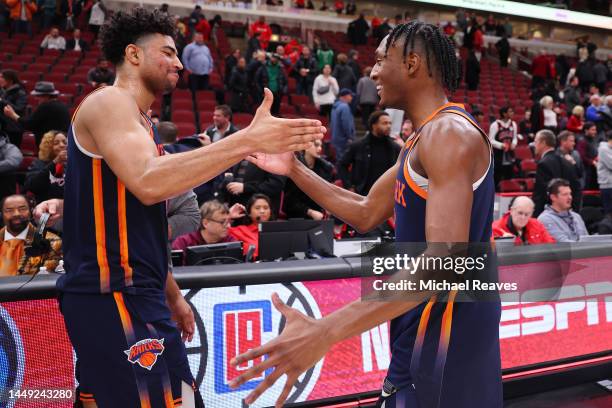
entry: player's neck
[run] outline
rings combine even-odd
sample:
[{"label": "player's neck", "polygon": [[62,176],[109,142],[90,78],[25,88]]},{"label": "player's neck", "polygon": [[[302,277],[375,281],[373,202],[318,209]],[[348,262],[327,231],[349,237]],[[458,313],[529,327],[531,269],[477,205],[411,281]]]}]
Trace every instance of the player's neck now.
[{"label": "player's neck", "polygon": [[406,98],[404,110],[407,117],[411,120],[414,125],[414,129],[420,128],[433,112],[449,102],[445,94],[442,89],[435,93],[430,89],[424,90],[421,92],[413,93]]},{"label": "player's neck", "polygon": [[155,94],[148,90],[141,80],[126,73],[118,74],[114,85],[130,93],[135,100],[139,108],[143,112],[147,112],[155,99]]}]

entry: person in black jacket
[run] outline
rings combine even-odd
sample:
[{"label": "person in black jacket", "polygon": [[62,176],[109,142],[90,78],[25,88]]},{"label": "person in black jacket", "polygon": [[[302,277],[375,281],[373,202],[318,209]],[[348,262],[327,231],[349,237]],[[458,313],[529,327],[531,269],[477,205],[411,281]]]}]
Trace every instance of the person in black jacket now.
[{"label": "person in black jacket", "polygon": [[63,198],[64,194],[64,182],[65,168],[67,161],[67,139],[65,133],[57,131],[49,131],[43,136],[39,149],[39,158],[33,162],[27,172],[24,189],[34,194],[38,203],[40,202],[55,198]]},{"label": "person in black jacket", "polygon": [[31,94],[37,97],[41,102],[33,113],[29,116],[25,117],[15,112],[11,105],[4,106],[4,114],[9,118],[18,123],[22,129],[31,131],[35,134],[36,142],[39,145],[45,133],[51,130],[57,130],[63,132],[67,132],[70,122],[70,114],[67,106],[55,98],[60,94],[54,87],[53,82],[38,82]]},{"label": "person in black jacket", "polygon": [[83,52],[89,51],[90,46],[86,41],[81,38],[81,33],[80,29],[75,29],[73,33],[73,38],[68,39],[66,43],[66,50],[82,51]]},{"label": "person in black jacket", "polygon": [[280,106],[283,94],[285,94],[287,90],[287,80],[282,63],[280,61],[280,56],[277,54],[272,54],[269,61],[258,69],[255,75],[255,83],[257,87],[257,103],[259,103],[263,100],[264,88],[268,88],[272,92],[274,97],[271,109],[272,115],[278,116],[280,112]]},{"label": "person in black jacket", "polygon": [[[321,221],[324,217],[324,213],[321,207],[307,195],[299,189],[291,179],[288,179],[285,188],[284,209],[288,218],[308,218]],[[322,142],[318,140],[313,143],[313,146],[298,155],[298,159],[302,162],[315,173],[327,181],[332,181],[334,176],[334,166],[326,160],[321,158],[322,148]]]},{"label": "person in black jacket", "polygon": [[470,50],[466,61],[465,76],[465,81],[467,84],[469,90],[477,90],[478,88],[480,76],[480,64],[473,50]]},{"label": "person in black jacket", "polygon": [[374,182],[396,163],[401,147],[390,137],[391,127],[391,118],[385,111],[375,111],[369,117],[369,131],[365,137],[350,144],[346,152],[338,163],[338,174],[343,183],[344,187],[362,195],[367,195]]},{"label": "person in black jacket", "polygon": [[258,50],[252,60],[247,59],[248,64],[246,69],[247,75],[247,82],[249,86],[249,91],[252,99],[255,104],[259,101],[259,88],[256,82],[256,75],[260,68],[265,65],[266,61],[266,53],[262,50]]},{"label": "person in black jacket", "polygon": [[235,112],[250,112],[248,101],[249,96],[248,75],[246,68],[246,62],[245,58],[241,57],[237,60],[237,64],[233,69],[230,77],[228,81],[228,89],[230,93],[230,103],[231,109]]},{"label": "person in black jacket", "polygon": [[337,63],[333,70],[332,75],[337,80],[339,88],[340,89],[346,88],[351,90],[354,92],[356,89],[357,79],[352,69],[348,64],[348,56],[342,53],[337,55]]},{"label": "person in black jacket", "polygon": [[9,137],[10,143],[19,147],[21,143],[22,135],[22,130],[18,124],[6,116],[3,111],[4,106],[10,105],[19,116],[25,113],[27,105],[27,95],[23,86],[19,80],[17,71],[8,69],[0,72],[0,129],[4,131]]},{"label": "person in black jacket", "polygon": [[543,129],[536,133],[534,144],[536,156],[541,156],[537,164],[535,183],[533,194],[533,200],[535,204],[534,217],[537,217],[543,210],[548,201],[547,191],[548,183],[555,178],[561,178],[566,180],[570,183],[570,187],[572,191],[572,205],[577,213],[581,202],[582,189],[574,168],[568,161],[555,153],[556,141],[555,135],[551,130]]},{"label": "person in black jacket", "polygon": [[318,65],[316,60],[313,56],[309,47],[305,46],[302,50],[302,54],[296,63],[294,67],[293,73],[296,78],[297,94],[302,95],[312,95],[312,89],[314,81],[318,73]]},{"label": "person in black jacket", "polygon": [[241,54],[240,49],[235,49],[232,54],[228,55],[225,60],[225,65],[224,80],[225,84],[229,86],[230,81],[232,72],[234,68],[238,64],[238,60],[241,58]]},{"label": "person in black jacket", "polygon": [[350,22],[347,34],[351,43],[355,45],[363,45],[367,44],[367,34],[369,30],[369,25],[365,19],[364,14],[360,14],[358,18]]},{"label": "person in black jacket", "polygon": [[499,57],[500,65],[502,67],[508,67],[508,59],[510,55],[511,48],[505,32],[495,45],[497,49]]}]

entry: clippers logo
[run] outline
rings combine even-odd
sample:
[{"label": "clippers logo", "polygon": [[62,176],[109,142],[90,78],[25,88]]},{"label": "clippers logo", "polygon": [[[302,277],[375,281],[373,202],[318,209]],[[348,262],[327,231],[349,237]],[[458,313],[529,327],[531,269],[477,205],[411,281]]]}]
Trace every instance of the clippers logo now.
[{"label": "clippers logo", "polygon": [[[18,327],[7,310],[0,305],[0,390],[19,389],[22,387],[25,369],[25,354],[21,337]],[[0,401],[0,408],[11,408],[15,406],[16,399],[11,400],[4,399]]]},{"label": "clippers logo", "polygon": [[160,339],[145,339],[138,342],[131,346],[129,350],[124,351],[128,357],[128,361],[134,364],[138,363],[142,368],[144,368],[150,371],[157,361],[157,356],[162,354],[164,350],[164,345],[163,347],[164,338]]},{"label": "clippers logo", "polygon": [[[263,344],[262,334],[272,332],[272,322],[271,301],[242,302],[216,305],[214,309],[214,331],[215,347],[217,351],[215,355],[215,366],[221,368],[215,371],[215,390],[219,393],[224,393],[238,391],[229,388],[228,383],[234,378],[238,376],[253,366],[263,361],[264,357],[243,364],[236,367],[230,366],[230,361],[237,356]],[[241,386],[239,390],[246,390],[255,388],[265,377],[269,372],[263,374],[259,377],[253,379]]]}]

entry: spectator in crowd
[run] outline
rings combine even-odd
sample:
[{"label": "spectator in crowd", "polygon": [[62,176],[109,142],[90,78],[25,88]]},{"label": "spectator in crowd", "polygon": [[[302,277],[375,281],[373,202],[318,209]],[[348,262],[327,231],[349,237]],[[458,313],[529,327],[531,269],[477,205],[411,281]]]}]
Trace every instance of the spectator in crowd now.
[{"label": "spectator in crowd", "polygon": [[389,23],[389,19],[385,18],[381,24],[374,29],[373,30],[373,35],[376,39],[376,42],[379,43],[387,36],[392,29],[391,25]]},{"label": "spectator in crowd", "polygon": [[49,131],[44,135],[39,148],[38,159],[34,161],[30,167],[26,176],[24,189],[34,194],[38,203],[53,198],[63,198],[64,194],[64,183],[65,169],[67,162],[67,139],[65,133],[57,131]]},{"label": "spectator in crowd", "polygon": [[586,60],[581,60],[577,65],[575,73],[579,79],[580,85],[582,89],[585,93],[589,90],[589,86],[595,81],[595,74],[593,68],[593,60],[589,58],[584,59]]},{"label": "spectator in crowd", "polygon": [[231,121],[232,117],[232,109],[226,105],[220,105],[215,107],[213,114],[213,124],[206,129],[205,134],[210,137],[211,142],[216,142],[238,131]]},{"label": "spectator in crowd", "polygon": [[37,145],[41,142],[43,135],[50,130],[58,130],[63,132],[67,132],[70,121],[70,114],[66,105],[56,99],[59,93],[55,88],[53,82],[37,82],[34,89],[30,94],[38,98],[39,104],[35,111],[29,116],[25,117],[20,115],[15,112],[11,105],[4,106],[4,114],[9,118],[18,123],[22,129],[32,131],[35,135]]},{"label": "spectator in crowd", "polygon": [[333,66],[334,62],[334,52],[329,47],[328,43],[324,41],[321,45],[321,48],[317,49],[316,55],[318,66],[319,71],[322,71],[324,66],[327,65]]},{"label": "spectator in crowd", "polygon": [[504,20],[503,28],[507,38],[512,38],[513,36],[513,25],[512,25],[508,16],[506,16]]},{"label": "spectator in crowd", "polygon": [[601,110],[608,115],[612,116],[612,94],[608,94],[604,99],[604,108]]},{"label": "spectator in crowd", "polygon": [[576,134],[581,134],[583,129],[584,123],[584,108],[580,105],[575,105],[573,109],[572,108],[572,113],[566,125],[566,129]]},{"label": "spectator in crowd", "polygon": [[222,179],[217,183],[219,199],[232,205],[236,203],[246,205],[254,194],[265,194],[269,199],[274,212],[280,208],[280,198],[286,182],[286,177],[280,176],[263,171],[255,165],[244,159],[225,172]]},{"label": "spectator in crowd", "polygon": [[[324,212],[318,204],[298,188],[292,180],[288,178],[285,188],[285,211],[288,218],[308,218],[321,221],[324,217]],[[317,140],[313,144],[310,148],[301,153],[297,158],[315,173],[324,179],[331,182],[334,174],[334,169],[333,165],[321,157],[322,149],[322,142]]]},{"label": "spectator in crowd", "polygon": [[607,141],[600,142],[598,150],[597,172],[598,176],[598,182],[601,192],[601,198],[605,214],[612,214],[612,129],[606,132],[607,137]]},{"label": "spectator in crowd", "polygon": [[90,47],[86,41],[81,38],[81,30],[77,28],[73,32],[73,38],[68,39],[66,43],[66,50],[71,51],[80,51],[84,52],[89,51]]},{"label": "spectator in crowd", "polygon": [[486,35],[494,36],[497,32],[497,22],[492,14],[489,14],[489,15],[484,25],[484,30]]},{"label": "spectator in crowd", "polygon": [[[256,52],[262,50],[263,52],[259,39],[260,34],[259,32],[255,32],[249,39],[247,43],[247,47],[246,56],[247,63],[251,63],[254,57]],[[264,54],[265,56],[265,51]]]},{"label": "spectator in crowd", "polygon": [[400,135],[401,137],[402,147],[404,144],[412,134],[414,131],[413,124],[411,120],[409,119],[405,119],[402,125],[401,131]]},{"label": "spectator in crowd", "polygon": [[471,37],[472,47],[479,62],[480,61],[482,53],[484,46],[484,37],[483,32],[480,25],[476,22],[475,22],[471,33]]},{"label": "spectator in crowd", "polygon": [[386,108],[385,111],[391,118],[391,131],[390,135],[393,139],[397,139],[400,135],[401,131],[404,121],[404,111],[400,109]]},{"label": "spectator in crowd", "polygon": [[554,107],[554,101],[552,97],[547,95],[540,99],[540,103],[542,115],[542,122],[543,128],[556,132],[558,128],[557,115],[560,111],[559,109]]},{"label": "spectator in crowd", "polygon": [[326,0],[323,0],[321,3],[321,5],[319,9],[321,11],[327,11],[329,10],[329,6],[328,8]]},{"label": "spectator in crowd", "polygon": [[259,239],[258,229],[259,223],[274,220],[274,215],[272,211],[272,204],[270,198],[263,194],[254,194],[249,200],[246,207],[246,224],[232,227],[229,230],[229,234],[233,239],[243,242],[243,249],[245,256],[252,244],[255,248],[254,259],[258,258],[258,237]]},{"label": "spectator in crowd", "polygon": [[555,153],[556,139],[554,133],[549,130],[544,129],[537,132],[534,143],[536,156],[540,158],[537,164],[535,183],[533,194],[533,200],[535,204],[535,209],[534,214],[537,216],[542,212],[547,201],[546,200],[549,182],[554,179],[561,178],[568,181],[572,188],[572,192],[576,198],[575,208],[578,208],[578,204],[581,200],[581,196],[582,190],[577,176],[573,168],[569,162]]},{"label": "spectator in crowd", "polygon": [[241,53],[240,49],[235,49],[232,53],[225,58],[225,67],[224,78],[226,85],[230,85],[229,84],[233,69],[238,65],[238,61],[241,57]]},{"label": "spectator in crowd", "polygon": [[321,74],[316,77],[313,85],[313,89],[312,93],[315,106],[319,109],[321,115],[329,117],[331,113],[333,105],[339,92],[339,88],[337,80],[331,75],[331,65],[325,65],[322,70]]},{"label": "spectator in crowd", "polygon": [[348,26],[348,31],[347,35],[350,43],[354,45],[366,45],[368,40],[367,34],[370,28],[368,23],[365,18],[364,14],[360,14],[358,18],[350,22]]},{"label": "spectator in crowd", "polygon": [[22,130],[19,125],[4,114],[3,109],[5,105],[10,105],[15,112],[19,115],[24,115],[27,105],[27,95],[25,90],[19,79],[17,71],[9,69],[0,72],[0,108],[3,108],[0,112],[0,130],[3,130],[8,136],[12,144],[20,147],[22,136]]},{"label": "spectator in crowd", "polygon": [[385,111],[377,111],[370,114],[368,130],[366,136],[350,144],[344,155],[338,158],[338,176],[342,181],[345,188],[364,196],[368,194],[374,182],[396,163],[401,147],[390,137],[391,127],[391,119]]},{"label": "spectator in crowd", "polygon": [[353,94],[350,89],[342,88],[338,94],[338,99],[333,105],[331,113],[331,122],[332,140],[331,142],[335,150],[336,160],[340,160],[343,156],[348,146],[355,138],[355,130],[354,117],[350,107],[353,99]]},{"label": "spectator in crowd", "polygon": [[204,40],[206,41],[210,40],[211,32],[211,26],[203,14],[202,17],[196,25],[195,28],[195,32],[198,32],[202,34]]},{"label": "spectator in crowd", "polygon": [[477,90],[479,84],[481,67],[480,69],[480,63],[475,54],[474,50],[470,50],[466,61],[465,76],[465,81],[467,84],[469,90]]},{"label": "spectator in crowd", "polygon": [[112,85],[115,80],[115,73],[110,67],[109,61],[103,57],[99,57],[97,61],[97,65],[89,70],[87,76],[87,80],[90,85],[96,88],[101,85]]},{"label": "spectator in crowd", "polygon": [[595,94],[589,98],[590,104],[586,110],[586,120],[590,122],[595,122],[593,123],[598,124],[603,120],[603,116],[599,113],[605,111],[605,106],[602,102],[601,95]]},{"label": "spectator in crowd", "polygon": [[568,242],[577,242],[581,236],[589,235],[584,222],[580,215],[572,210],[572,190],[568,181],[560,178],[555,178],[548,183],[547,190],[550,204],[547,204],[543,212],[538,216],[538,220],[543,224],[551,236],[559,243]]},{"label": "spectator in crowd", "polygon": [[351,68],[356,79],[359,79],[361,75],[361,68],[358,61],[359,59],[359,52],[355,50],[350,50],[348,54],[348,60],[347,65]]},{"label": "spectator in crowd", "polygon": [[168,238],[169,244],[177,237],[196,230],[201,221],[198,206],[197,196],[192,189],[168,200],[167,205],[168,231]]},{"label": "spectator in crowd", "polygon": [[[156,126],[158,133],[159,138],[162,145],[167,146],[165,145],[170,145],[174,144],[177,140],[178,133],[178,129],[176,125],[172,122],[168,121],[159,122]],[[174,149],[171,148],[170,153],[175,153]]]},{"label": "spectator in crowd", "polygon": [[494,221],[492,226],[494,238],[514,238],[515,245],[533,245],[540,244],[555,243],[555,241],[550,235],[542,223],[532,217],[534,210],[534,203],[529,197],[523,196],[518,196],[512,200],[509,211],[498,220]]},{"label": "spectator in crowd", "polygon": [[463,30],[462,31],[466,29],[468,24],[468,18],[469,16],[467,15],[465,10],[460,8],[455,13],[457,26],[459,30]]},{"label": "spectator in crowd", "polygon": [[519,132],[519,140],[526,140],[527,143],[533,141],[534,137],[534,133],[532,128],[531,117],[531,111],[529,108],[525,110],[524,117],[521,121],[518,126]]},{"label": "spectator in crowd", "polygon": [[361,110],[361,114],[364,127],[368,128],[368,121],[370,116],[374,111],[380,100],[375,82],[370,77],[372,67],[366,67],[363,72],[363,76],[359,80],[357,84],[357,96],[359,105]]},{"label": "spectator in crowd", "polygon": [[263,98],[264,88],[268,88],[272,92],[274,97],[271,109],[272,115],[278,116],[280,113],[280,106],[283,94],[286,94],[287,80],[284,71],[277,54],[272,54],[268,62],[259,68],[255,75],[255,82],[258,87],[258,104]]},{"label": "spectator in crowd", "polygon": [[581,92],[579,86],[579,81],[578,77],[574,75],[570,80],[569,85],[563,90],[564,96],[564,100],[568,113],[573,112],[574,107],[582,104]]},{"label": "spectator in crowd", "polygon": [[50,30],[50,33],[46,35],[40,45],[41,49],[47,49],[66,50],[66,42],[65,37],[61,36],[58,28],[55,27]]},{"label": "spectator in crowd", "polygon": [[200,22],[201,19],[204,19],[204,15],[203,15],[201,6],[200,5],[196,5],[190,15],[189,18],[188,22],[189,26],[189,31],[193,33],[195,30],[196,25]]},{"label": "spectator in crowd", "polygon": [[249,112],[248,101],[249,95],[248,74],[246,68],[246,61],[244,57],[240,57],[236,65],[232,71],[228,83],[228,89],[230,92],[230,106],[234,112]]},{"label": "spectator in crowd", "polygon": [[260,68],[266,64],[266,53],[262,50],[256,51],[253,59],[248,63],[246,71],[247,71],[247,81],[250,87],[250,91],[251,97],[254,102],[258,101],[260,97],[258,84],[256,82],[256,75]]},{"label": "spectator in crowd", "polygon": [[332,76],[337,80],[339,88],[341,89],[345,88],[354,91],[357,83],[357,79],[354,74],[352,69],[347,65],[348,59],[347,54],[340,53],[337,57],[337,63],[333,71]]},{"label": "spectator in crowd", "polygon": [[32,34],[32,16],[37,12],[38,8],[35,0],[6,0],[6,4],[10,12],[10,18],[12,26],[12,31],[16,33],[27,33],[31,38]]},{"label": "spectator in crowd", "polygon": [[558,136],[558,142],[559,146],[555,152],[569,162],[573,168],[580,183],[581,188],[584,189],[585,183],[585,173],[583,164],[579,153],[575,149],[576,142],[575,139],[575,134],[568,130],[563,130]]},{"label": "spectator in crowd", "polygon": [[89,23],[89,28],[96,36],[99,32],[101,26],[103,25],[106,18],[107,10],[106,6],[103,4],[102,0],[94,0],[94,4],[92,5],[90,14]]},{"label": "spectator in crowd", "polygon": [[349,15],[353,15],[356,13],[357,9],[357,7],[355,3],[355,0],[349,0],[347,4],[346,5],[346,14]]},{"label": "spectator in crowd", "polygon": [[56,18],[57,7],[56,0],[38,0],[38,5],[41,16],[42,22],[42,27],[47,28],[51,27],[54,23]]},{"label": "spectator in crowd", "polygon": [[263,50],[267,50],[270,39],[271,39],[272,33],[271,27],[266,23],[264,16],[260,16],[258,20],[251,25],[250,30],[250,35],[253,36],[255,32],[260,34],[258,39]]},{"label": "spectator in crowd", "polygon": [[16,177],[15,172],[18,170],[23,158],[22,154],[18,147],[13,144],[11,144],[7,136],[5,136],[0,133],[0,197],[5,197],[15,193],[16,189]]},{"label": "spectator in crowd", "polygon": [[36,274],[42,266],[46,267],[48,271],[54,271],[62,257],[62,243],[60,238],[51,232],[46,232],[45,238],[49,243],[48,247],[37,248],[32,246],[37,228],[32,223],[32,217],[29,203],[24,195],[12,195],[3,198],[1,208],[4,228],[0,229],[0,276],[12,276],[24,274]]},{"label": "spectator in crowd", "polygon": [[512,178],[515,161],[514,151],[518,142],[518,128],[516,124],[512,119],[514,112],[512,108],[505,106],[499,109],[500,118],[492,123],[489,130],[489,138],[493,147],[495,162],[495,170],[496,185],[502,180]]},{"label": "spectator in crowd", "polygon": [[603,235],[612,235],[612,212],[607,212],[609,213],[605,214],[603,219],[599,222],[598,227],[598,234]]},{"label": "spectator in crowd", "polygon": [[541,49],[537,56],[533,59],[531,68],[532,78],[532,89],[536,89],[539,85],[544,84],[551,78],[550,65],[551,65],[549,57],[546,54],[546,50]]},{"label": "spectator in crowd", "polygon": [[183,51],[182,60],[184,67],[189,73],[189,85],[192,92],[208,89],[209,85],[209,76],[213,68],[213,60],[209,49],[204,42],[204,38],[202,34],[196,31],[193,36],[193,42],[186,46]]},{"label": "spectator in crowd", "polygon": [[596,167],[599,141],[597,137],[597,126],[592,122],[586,122],[583,127],[584,133],[580,134],[576,142],[576,149],[580,155],[584,166],[585,176],[585,189],[598,189],[597,180],[597,172]]},{"label": "spectator in crowd", "polygon": [[495,45],[498,52],[499,59],[501,67],[507,67],[511,49],[509,41],[504,33]]},{"label": "spectator in crowd", "polygon": [[197,230],[177,237],[172,244],[172,250],[183,250],[191,246],[207,245],[212,244],[236,241],[233,237],[228,235],[229,228],[233,220],[244,216],[245,207],[239,204],[234,205],[230,210],[227,205],[216,200],[211,200],[204,203],[199,209],[201,221]]},{"label": "spectator in crowd", "polygon": [[302,50],[302,52],[294,67],[293,73],[296,78],[297,94],[302,95],[312,95],[313,85],[318,73],[318,69],[316,59],[312,56],[310,48],[305,46]]},{"label": "spectator in crowd", "polygon": [[342,14],[342,13],[344,9],[344,2],[341,0],[336,0],[334,4],[334,8],[335,10],[338,15]]},{"label": "spectator in crowd", "polygon": [[602,95],[604,95],[606,91],[606,84],[608,80],[608,76],[609,74],[607,66],[601,61],[596,61],[593,67],[594,79],[594,83],[598,88]]}]

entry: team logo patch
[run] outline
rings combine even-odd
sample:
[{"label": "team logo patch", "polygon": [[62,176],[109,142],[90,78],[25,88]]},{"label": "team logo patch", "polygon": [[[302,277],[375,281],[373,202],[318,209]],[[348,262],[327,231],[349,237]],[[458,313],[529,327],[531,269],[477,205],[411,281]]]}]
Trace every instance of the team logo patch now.
[{"label": "team logo patch", "polygon": [[128,361],[134,364],[138,363],[142,367],[146,369],[151,370],[157,360],[157,356],[162,354],[164,350],[164,338],[160,339],[144,339],[131,346],[129,350],[124,351],[128,357]]}]

